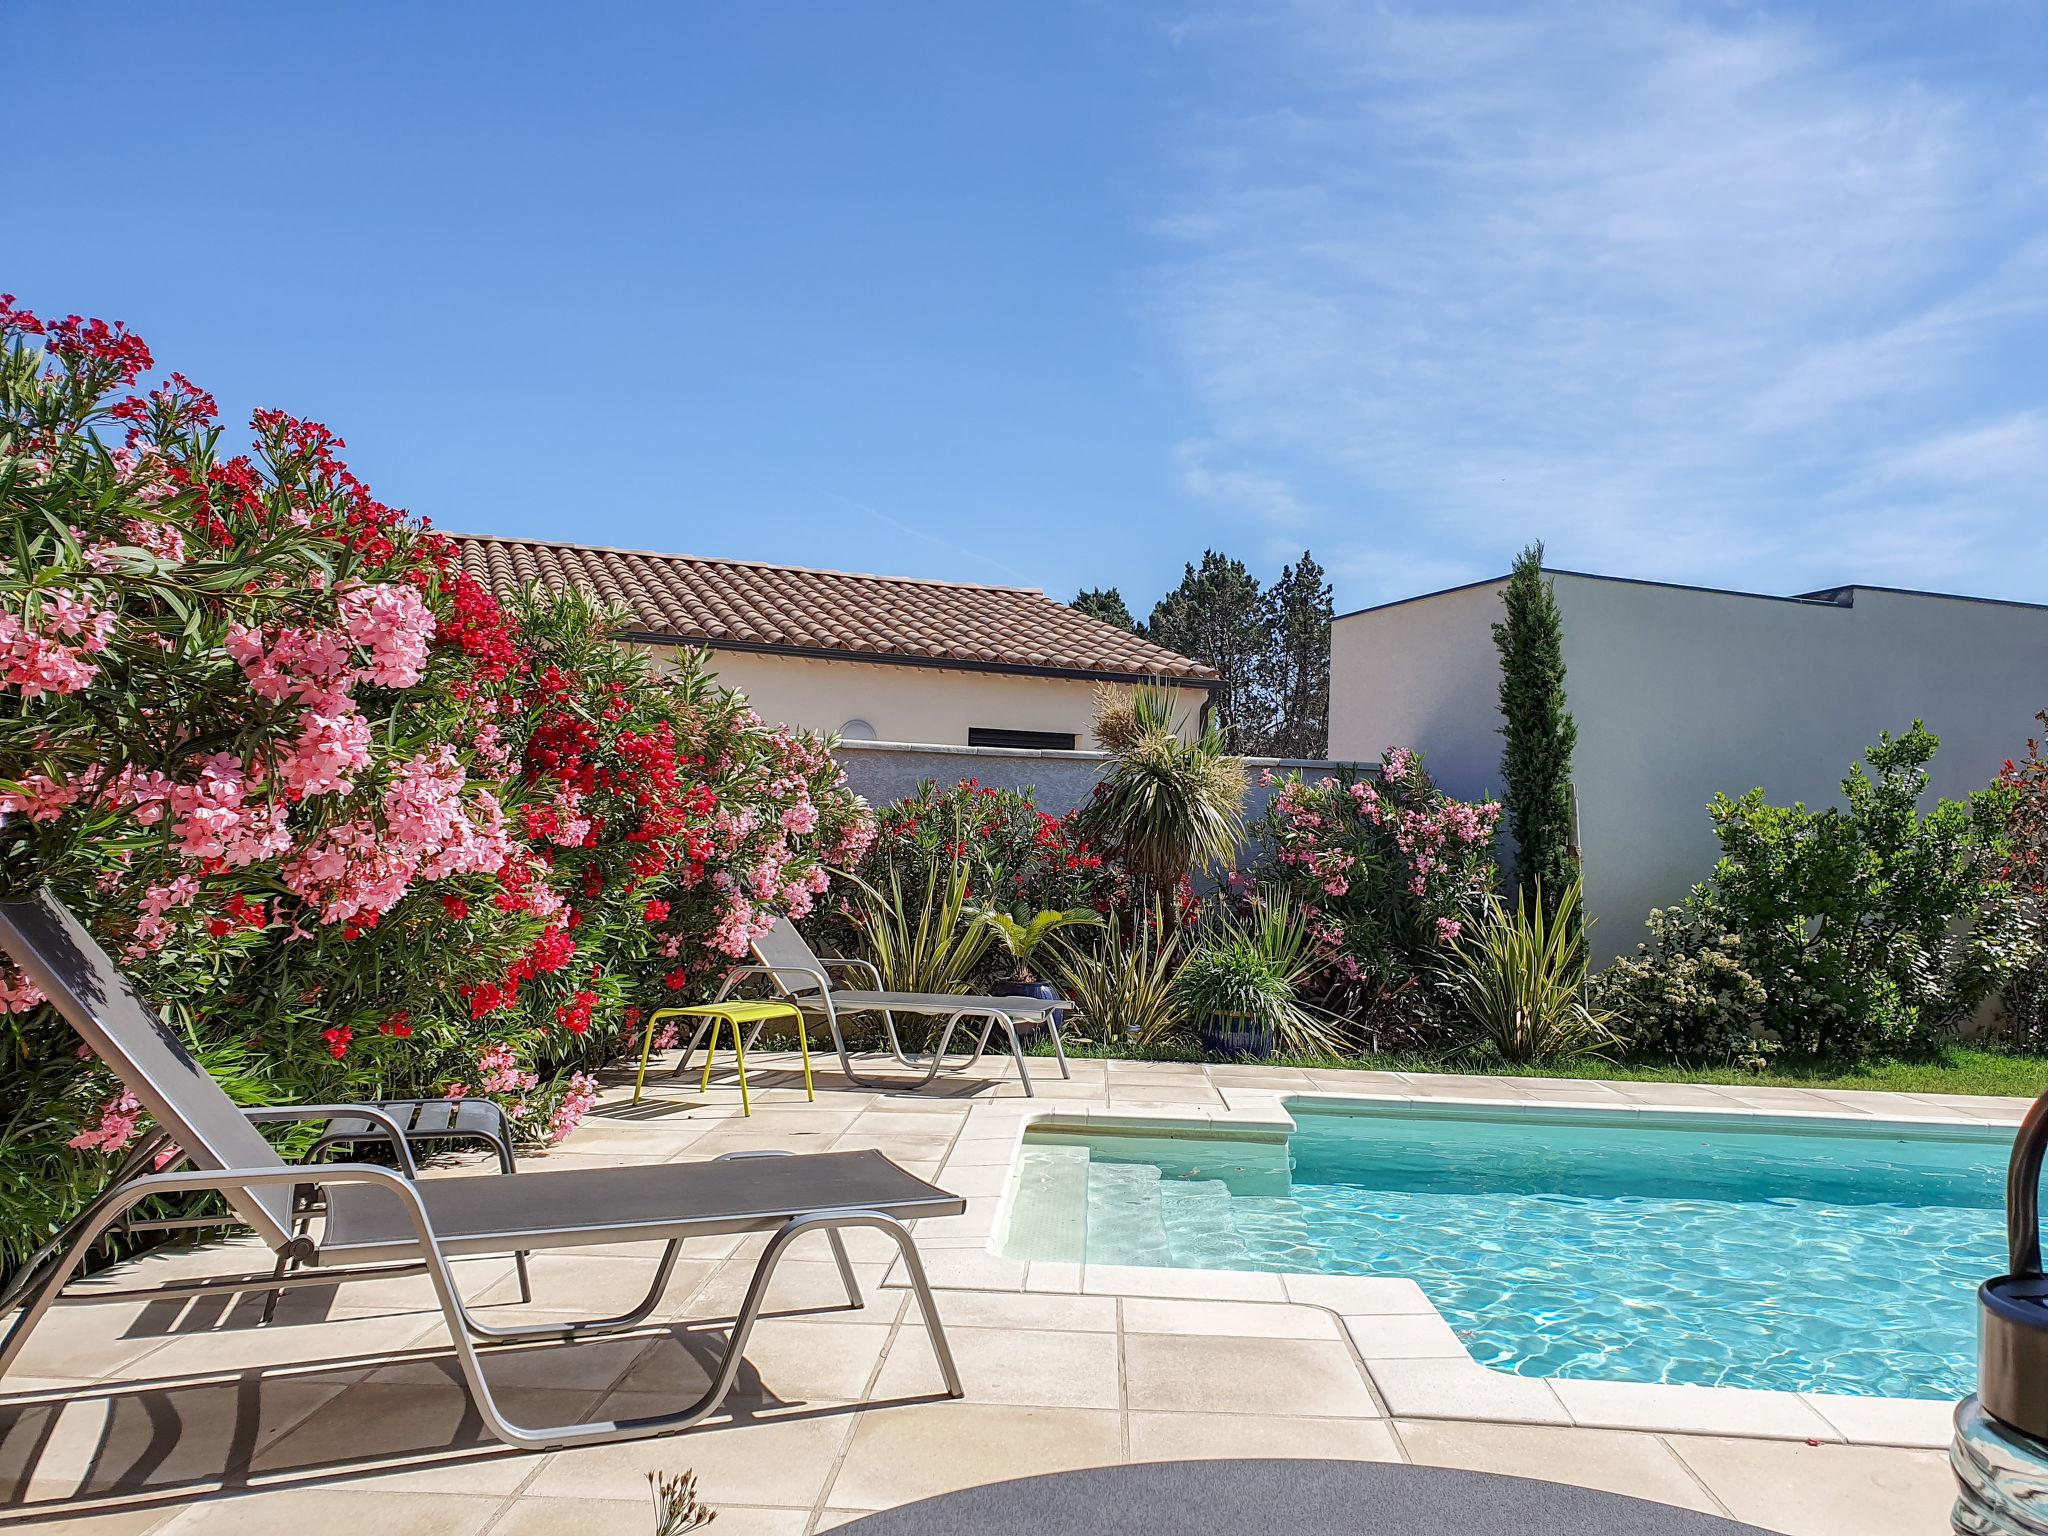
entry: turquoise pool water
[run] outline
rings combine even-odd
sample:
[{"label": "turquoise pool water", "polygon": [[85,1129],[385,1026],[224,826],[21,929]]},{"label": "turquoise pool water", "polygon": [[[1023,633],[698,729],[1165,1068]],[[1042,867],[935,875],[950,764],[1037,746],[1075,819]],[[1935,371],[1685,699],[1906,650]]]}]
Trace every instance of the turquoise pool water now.
[{"label": "turquoise pool water", "polygon": [[2002,1180],[2010,1132],[1695,1116],[1621,1116],[1569,1111],[1517,1112],[1430,1106],[1354,1107],[1302,1099],[1288,1104],[1300,1127],[1289,1141],[1034,1130],[1026,1140],[1001,1250],[1028,1259],[1404,1277],[1417,1281],[1482,1364],[1521,1374],[1930,1398],[1957,1398],[1975,1387],[1974,1287],[2003,1268]]}]

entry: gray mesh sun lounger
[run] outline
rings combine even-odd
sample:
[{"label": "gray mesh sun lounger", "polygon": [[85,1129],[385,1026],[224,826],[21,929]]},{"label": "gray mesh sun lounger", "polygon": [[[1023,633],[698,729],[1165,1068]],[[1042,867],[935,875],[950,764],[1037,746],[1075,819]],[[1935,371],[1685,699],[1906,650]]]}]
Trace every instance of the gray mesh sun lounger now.
[{"label": "gray mesh sun lounger", "polygon": [[[980,1059],[995,1028],[1003,1029],[1026,1094],[1036,1096],[1017,1031],[1019,1025],[1044,1024],[1063,1078],[1071,1078],[1059,1032],[1060,1011],[1073,1005],[1061,999],[1007,996],[880,991],[880,975],[870,961],[817,956],[795,926],[785,918],[752,945],[758,963],[730,971],[717,997],[723,999],[739,979],[765,974],[788,1000],[808,1015],[824,1018],[845,1075],[855,1086],[874,1086],[854,1071],[839,1023],[840,1015],[879,1012],[891,1054],[902,1066],[924,1072],[922,1083],[931,1083],[944,1063],[954,1032],[963,1021],[978,1021],[980,1028],[973,1050],[960,1065],[969,1066]],[[895,1026],[895,1013],[944,1018],[938,1038],[926,1055],[914,1058],[904,1050]],[[830,974],[842,968],[865,973],[875,990],[834,989]],[[682,1071],[704,1030],[701,1023],[684,1051],[677,1070]],[[753,1026],[757,1038],[762,1024]]]},{"label": "gray mesh sun lounger", "polygon": [[[0,903],[0,945],[154,1117],[160,1133],[130,1154],[113,1183],[14,1279],[0,1309],[22,1308],[0,1345],[0,1377],[5,1375],[52,1304],[255,1292],[421,1273],[431,1277],[468,1390],[486,1427],[507,1444],[535,1449],[655,1435],[687,1428],[714,1412],[733,1384],[772,1275],[793,1241],[813,1231],[827,1235],[851,1307],[863,1304],[840,1234],[848,1226],[880,1229],[897,1242],[950,1396],[963,1392],[906,1220],[961,1214],[965,1201],[916,1178],[874,1150],[816,1154],[738,1153],[711,1162],[532,1172],[418,1182],[401,1125],[377,1106],[309,1106],[298,1112],[310,1120],[352,1114],[385,1132],[400,1168],[356,1162],[294,1167],[283,1162],[251,1122],[292,1114],[292,1110],[239,1110],[73,916],[46,891]],[[685,1238],[751,1232],[771,1233],[710,1384],[698,1401],[673,1414],[532,1428],[507,1419],[491,1395],[476,1341],[572,1340],[632,1329],[653,1313]],[[289,1273],[199,1278],[160,1286],[61,1293],[95,1240],[131,1208],[150,1197],[214,1191],[279,1255],[297,1261]],[[597,1319],[514,1326],[487,1325],[464,1304],[449,1268],[451,1258],[636,1241],[665,1244],[645,1298],[628,1313]],[[295,1230],[294,1187],[321,1185],[327,1201],[318,1239]],[[152,1153],[174,1143],[191,1169],[151,1173]]]}]

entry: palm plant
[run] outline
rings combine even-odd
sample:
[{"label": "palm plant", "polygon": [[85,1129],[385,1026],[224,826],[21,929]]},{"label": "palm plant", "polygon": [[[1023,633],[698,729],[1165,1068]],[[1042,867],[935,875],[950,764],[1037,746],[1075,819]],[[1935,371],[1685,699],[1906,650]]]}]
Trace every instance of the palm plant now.
[{"label": "palm plant", "polygon": [[1194,1018],[1234,1015],[1250,1019],[1270,1033],[1284,1051],[1305,1055],[1340,1054],[1346,1043],[1341,1022],[1300,1002],[1300,995],[1324,967],[1303,919],[1285,891],[1266,894],[1242,916],[1227,916],[1214,922],[1180,972],[1177,988],[1185,1013]]},{"label": "palm plant", "polygon": [[1586,924],[1582,919],[1582,883],[1575,878],[1552,904],[1537,897],[1512,907],[1489,895],[1478,916],[1453,947],[1456,958],[1444,977],[1454,1002],[1471,1029],[1470,1044],[1487,1049],[1506,1061],[1524,1063],[1593,1054],[1622,1042],[1611,1026],[1616,1015],[1588,1003],[1586,985],[1590,959]]},{"label": "palm plant", "polygon": [[1154,893],[1172,888],[1193,869],[1229,861],[1244,837],[1246,784],[1242,761],[1226,753],[1221,734],[1212,729],[1193,740],[1185,739],[1174,722],[1170,697],[1163,688],[1147,685],[1131,690],[1104,690],[1098,697],[1096,735],[1113,760],[1090,801],[1078,812],[1077,829],[1092,842],[1114,854],[1143,886]]},{"label": "palm plant", "polygon": [[995,907],[974,909],[970,917],[988,926],[995,940],[1014,962],[1013,979],[1023,984],[1036,981],[1033,962],[1039,948],[1054,932],[1071,927],[1101,927],[1103,919],[1094,911],[1084,908],[1064,910],[1042,910],[1022,919]]},{"label": "palm plant", "polygon": [[1075,1003],[1079,1015],[1105,1041],[1151,1045],[1178,1030],[1184,1017],[1175,983],[1187,949],[1186,930],[1168,928],[1156,901],[1149,922],[1139,919],[1127,941],[1110,929],[1099,944],[1083,948],[1064,936],[1052,942],[1053,970],[1062,992]]},{"label": "palm plant", "polygon": [[943,886],[937,865],[927,870],[921,899],[914,907],[905,899],[900,870],[890,869],[886,894],[859,877],[848,876],[858,888],[857,907],[861,944],[879,974],[881,990],[936,993],[967,992],[995,932],[988,924],[974,919],[969,906],[968,866],[956,859],[946,871]]}]

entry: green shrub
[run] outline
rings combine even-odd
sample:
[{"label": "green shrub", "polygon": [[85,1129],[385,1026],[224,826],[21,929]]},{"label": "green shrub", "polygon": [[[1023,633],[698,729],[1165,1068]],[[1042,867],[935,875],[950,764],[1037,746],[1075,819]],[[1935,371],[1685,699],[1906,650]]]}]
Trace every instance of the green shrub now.
[{"label": "green shrub", "polygon": [[1748,968],[1740,936],[1712,924],[1698,906],[1689,904],[1653,911],[1648,921],[1651,937],[1634,956],[1619,958],[1593,979],[1592,995],[1596,1003],[1626,1023],[1629,1054],[1701,1064],[1719,1064],[1749,1059],[1769,1052],[1762,1033],[1767,1000],[1763,986]]},{"label": "green shrub", "polygon": [[[1652,940],[1637,957],[1617,962],[1600,984],[1645,1049],[1658,1040],[1682,1056],[1705,1060],[1775,1044],[1798,1056],[1852,1058],[1876,1050],[1923,1049],[1969,1015],[2039,953],[2020,897],[2007,878],[2010,789],[2002,786],[1919,810],[1938,740],[1917,722],[1899,738],[1884,732],[1842,782],[1845,805],[1817,811],[1770,805],[1759,788],[1737,799],[1718,794],[1709,809],[1722,853],[1713,872],[1678,911],[1653,917]],[[1690,1020],[1683,1013],[1691,998],[1708,1012]]]}]

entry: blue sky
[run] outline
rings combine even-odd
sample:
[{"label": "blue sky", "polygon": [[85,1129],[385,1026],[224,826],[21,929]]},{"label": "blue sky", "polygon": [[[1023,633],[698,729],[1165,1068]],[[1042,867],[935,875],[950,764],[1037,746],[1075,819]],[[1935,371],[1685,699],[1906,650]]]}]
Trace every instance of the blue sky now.
[{"label": "blue sky", "polygon": [[273,404],[329,422],[377,491],[443,527],[1072,590],[1115,583],[1141,612],[1209,544],[1271,574],[1305,544],[1333,571],[1340,609],[1494,573],[1535,536],[1559,566],[1785,592],[1855,580],[2048,601],[2048,9],[2037,3],[1508,7],[1331,3],[916,5],[108,5],[12,0],[0,16],[15,146],[0,285],[34,309],[124,318],[234,413]]}]

